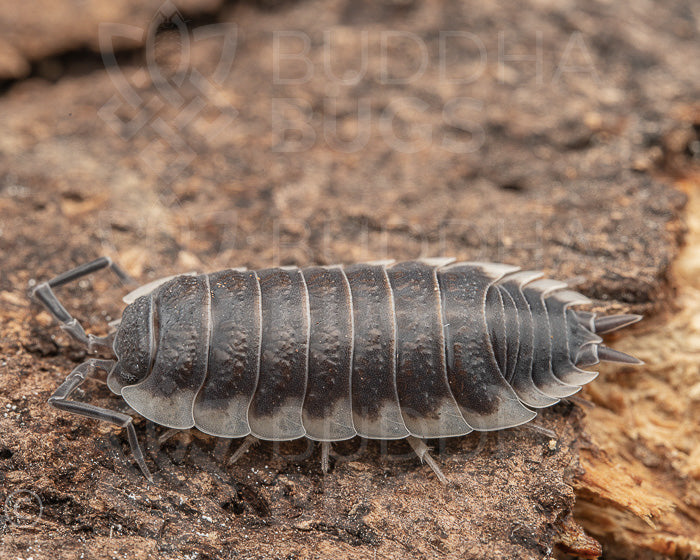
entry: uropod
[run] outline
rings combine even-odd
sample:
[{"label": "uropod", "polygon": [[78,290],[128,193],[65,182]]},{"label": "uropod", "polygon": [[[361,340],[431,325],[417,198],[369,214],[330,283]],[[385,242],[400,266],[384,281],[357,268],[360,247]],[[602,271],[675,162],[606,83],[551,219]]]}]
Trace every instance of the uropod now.
[{"label": "uropod", "polygon": [[55,297],[52,289],[107,267],[127,282],[131,278],[109,258],[103,257],[35,286],[33,294],[71,336],[92,349],[102,346],[113,353],[114,359],[91,358],[77,366],[48,400],[56,408],[125,427],[134,457],[146,477],[151,478],[130,415],[69,399],[78,386],[98,369],[106,372],[108,387],[142,417],[175,430],[196,427],[204,433],[225,438],[245,438],[236,457],[256,440],[285,441],[304,437],[321,442],[323,471],[327,472],[330,443],[358,436],[373,439],[407,439],[420,458],[431,466],[441,481],[445,479],[424,441],[519,426],[533,419],[537,411],[575,393],[598,374],[584,369],[602,360],[640,365],[638,359],[603,345],[601,335],[641,320],[639,315],[599,316],[571,308],[591,301],[561,283],[511,265],[438,258],[402,262],[384,261],[343,266],[279,267],[255,271],[237,268],[206,274],[191,273],[164,278],[138,288],[124,298],[127,305],[114,332],[103,338],[88,334]]}]

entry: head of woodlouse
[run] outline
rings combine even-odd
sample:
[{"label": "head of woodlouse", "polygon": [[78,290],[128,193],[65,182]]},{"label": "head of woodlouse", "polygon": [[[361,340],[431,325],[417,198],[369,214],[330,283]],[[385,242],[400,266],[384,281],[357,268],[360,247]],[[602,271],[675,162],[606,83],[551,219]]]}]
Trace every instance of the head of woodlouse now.
[{"label": "head of woodlouse", "polygon": [[113,350],[118,360],[109,375],[110,388],[115,389],[128,385],[132,385],[144,379],[150,372],[154,335],[152,325],[152,304],[150,296],[146,295],[139,298],[125,308],[122,318],[113,343]]}]

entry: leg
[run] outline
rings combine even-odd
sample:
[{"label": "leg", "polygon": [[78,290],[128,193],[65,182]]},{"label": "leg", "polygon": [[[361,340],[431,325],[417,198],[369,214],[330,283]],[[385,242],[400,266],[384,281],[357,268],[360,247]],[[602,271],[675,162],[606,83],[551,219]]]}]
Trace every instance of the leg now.
[{"label": "leg", "polygon": [[568,401],[578,405],[581,409],[591,409],[596,407],[595,403],[582,397],[575,395],[573,395],[565,398]]},{"label": "leg", "polygon": [[423,440],[409,435],[406,439],[422,462],[424,462],[428,464],[442,484],[447,484],[448,480],[442,472],[437,463],[429,453],[429,449]]},{"label": "leg", "polygon": [[164,433],[158,437],[158,442],[161,446],[162,445],[168,440],[175,435],[185,430],[170,428]]},{"label": "leg", "polygon": [[138,442],[132,420],[130,416],[86,403],[71,400],[67,399],[78,387],[89,376],[97,369],[109,371],[115,362],[111,360],[90,359],[76,367],[68,376],[64,382],[53,394],[47,402],[56,408],[91,418],[108,422],[126,428],[132,452],[137,463],[148,480],[152,482],[152,477],[146,463]]},{"label": "leg", "polygon": [[112,336],[102,337],[96,337],[92,335],[87,335],[78,321],[73,317],[68,312],[58,300],[51,289],[69,283],[103,268],[110,268],[123,283],[136,283],[133,279],[120,267],[108,257],[102,257],[91,262],[73,269],[37,286],[32,292],[32,296],[37,298],[60,324],[61,329],[65,331],[76,340],[88,346],[89,351],[95,346],[106,346],[111,348]]},{"label": "leg", "polygon": [[321,443],[321,464],[322,472],[326,475],[329,471],[329,458],[331,446],[331,442],[323,441]]},{"label": "leg", "polygon": [[237,449],[232,455],[227,464],[233,464],[248,451],[251,446],[258,444],[260,440],[252,435],[248,435]]},{"label": "leg", "polygon": [[544,435],[551,439],[555,440],[559,439],[558,435],[552,430],[551,430],[531,421],[531,422],[517,426],[517,428],[534,431]]}]

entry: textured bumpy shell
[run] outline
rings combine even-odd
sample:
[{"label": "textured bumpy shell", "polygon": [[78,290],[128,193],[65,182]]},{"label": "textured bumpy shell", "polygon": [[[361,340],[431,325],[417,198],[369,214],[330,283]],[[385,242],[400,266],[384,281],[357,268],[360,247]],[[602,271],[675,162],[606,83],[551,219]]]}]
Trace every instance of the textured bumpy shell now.
[{"label": "textured bumpy shell", "polygon": [[250,434],[265,440],[289,440],[304,436],[321,441],[338,441],[358,435],[373,439],[432,438],[464,435],[474,430],[494,430],[523,424],[537,415],[532,409],[549,406],[574,393],[597,375],[576,366],[596,363],[600,337],[595,334],[592,314],[574,312],[569,306],[589,302],[583,295],[568,290],[563,283],[541,279],[541,272],[521,272],[514,266],[489,263],[453,263],[448,259],[429,259],[392,264],[388,262],[300,269],[289,267],[252,271],[233,269],[205,275],[180,275],[140,289],[125,311],[113,346],[119,362],[108,378],[109,386],[140,414],[158,424],[183,429],[194,427],[218,437],[241,437]]}]

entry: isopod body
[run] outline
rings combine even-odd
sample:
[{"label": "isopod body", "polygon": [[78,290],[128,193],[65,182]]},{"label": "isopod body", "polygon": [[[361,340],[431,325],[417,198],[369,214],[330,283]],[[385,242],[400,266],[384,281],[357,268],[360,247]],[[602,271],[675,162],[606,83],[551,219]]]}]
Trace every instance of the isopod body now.
[{"label": "isopod body", "polygon": [[[581,368],[605,360],[640,363],[631,357],[603,346],[600,334],[635,322],[640,316],[624,315],[598,318],[592,313],[570,309],[589,300],[560,282],[540,278],[542,274],[503,264],[427,259],[395,263],[381,262],[345,266],[283,267],[260,270],[230,269],[208,274],[179,275],[135,290],[113,336],[101,341],[85,334],[55,299],[50,289],[102,266],[116,266],[105,258],[100,265],[69,272],[37,287],[35,293],[76,338],[93,343],[111,343],[116,361],[94,360],[90,367],[108,370],[108,386],[142,416],[161,425],[178,429],[196,428],[208,434],[230,438],[250,437],[279,441],[305,437],[326,443],[359,436],[376,439],[439,438],[518,426],[534,418],[537,410],[575,393],[598,374]],[[86,366],[72,383],[69,378],[52,398],[52,404],[71,411],[119,423],[113,419],[85,412],[87,405],[66,398],[86,375]]]}]

